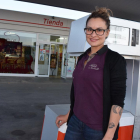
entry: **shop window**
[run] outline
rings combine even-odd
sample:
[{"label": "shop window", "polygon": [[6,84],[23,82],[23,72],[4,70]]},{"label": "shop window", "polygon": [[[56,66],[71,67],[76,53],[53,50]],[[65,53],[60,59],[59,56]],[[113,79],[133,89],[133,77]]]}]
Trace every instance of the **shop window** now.
[{"label": "shop window", "polygon": [[0,30],[0,73],[9,73],[26,74],[34,74],[35,65],[35,61],[36,41],[36,34],[28,33],[13,31]]}]

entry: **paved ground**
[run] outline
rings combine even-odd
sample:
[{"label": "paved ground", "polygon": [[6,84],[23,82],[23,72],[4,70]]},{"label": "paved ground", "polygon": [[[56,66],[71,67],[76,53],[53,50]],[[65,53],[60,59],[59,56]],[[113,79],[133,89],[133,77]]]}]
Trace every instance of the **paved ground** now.
[{"label": "paved ground", "polygon": [[51,78],[39,78],[7,77],[0,77],[0,140],[40,140],[41,133],[45,108],[45,105],[54,104],[66,104],[70,103],[70,99],[69,96],[71,84],[71,79]]}]

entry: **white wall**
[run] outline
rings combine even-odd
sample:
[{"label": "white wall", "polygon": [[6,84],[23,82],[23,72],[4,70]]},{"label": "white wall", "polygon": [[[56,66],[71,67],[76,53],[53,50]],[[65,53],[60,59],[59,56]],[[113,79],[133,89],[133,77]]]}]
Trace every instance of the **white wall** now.
[{"label": "white wall", "polygon": [[[72,22],[72,25],[70,31],[68,46],[67,52],[71,54],[72,56],[75,53],[81,53],[85,51],[86,49],[90,47],[90,46],[86,41],[86,36],[84,32],[84,29],[86,25],[86,21],[88,17],[88,16],[82,18]],[[114,25],[124,27],[130,28],[130,36],[129,45],[127,46],[123,45],[119,45],[113,44],[108,43],[108,47],[113,50],[118,52],[123,55],[133,55],[140,56],[140,44],[135,46],[131,46],[132,34],[132,29],[136,29],[140,30],[140,24],[139,22],[130,21],[122,19],[116,18],[111,17],[110,19],[111,21],[111,25]],[[139,43],[140,41],[140,31],[139,32]]]},{"label": "white wall", "polygon": [[[25,31],[37,33],[43,33],[59,35],[67,35],[68,37],[70,28],[71,22],[74,20],[59,18],[55,17],[55,19],[52,19],[52,17],[40,15],[26,13],[11,11],[4,10],[0,10],[0,29],[8,29],[21,31]],[[51,22],[55,21],[59,24],[57,25],[55,25],[49,24],[49,20]],[[63,22],[63,26],[62,24]]]}]

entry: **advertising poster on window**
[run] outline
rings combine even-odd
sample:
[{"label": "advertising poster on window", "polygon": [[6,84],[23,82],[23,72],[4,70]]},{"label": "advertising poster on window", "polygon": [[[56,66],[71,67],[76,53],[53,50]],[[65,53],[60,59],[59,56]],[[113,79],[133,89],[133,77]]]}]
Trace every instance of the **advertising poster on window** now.
[{"label": "advertising poster on window", "polygon": [[40,54],[39,61],[44,61],[44,54]]},{"label": "advertising poster on window", "polygon": [[46,50],[46,54],[49,54],[49,50]]},{"label": "advertising poster on window", "polygon": [[45,49],[40,49],[40,54],[45,54]]},{"label": "advertising poster on window", "polygon": [[72,75],[72,74],[74,70],[75,63],[75,59],[73,58],[68,58],[68,60],[67,73],[68,75]]},{"label": "advertising poster on window", "polygon": [[111,25],[110,28],[110,32],[109,36],[107,40],[107,42],[111,44],[126,45],[128,46],[129,44],[129,39],[130,29],[129,28],[117,26]]}]

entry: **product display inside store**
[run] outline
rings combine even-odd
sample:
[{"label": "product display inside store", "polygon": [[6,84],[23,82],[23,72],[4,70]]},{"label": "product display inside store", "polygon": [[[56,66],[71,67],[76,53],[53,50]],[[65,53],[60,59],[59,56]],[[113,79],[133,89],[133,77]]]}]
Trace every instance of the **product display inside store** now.
[{"label": "product display inside store", "polygon": [[[51,44],[51,59],[50,66],[51,72],[50,70],[50,75],[55,75],[60,76],[61,74],[62,60],[63,45],[64,44]],[[53,65],[54,63],[55,65],[56,66]]]},{"label": "product display inside store", "polygon": [[1,30],[0,33],[0,73],[9,73],[26,74],[32,74],[34,73],[35,59],[35,47],[36,35],[28,33],[14,32],[5,31]]}]

